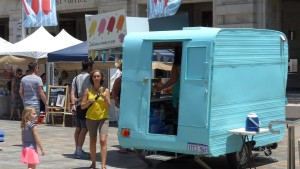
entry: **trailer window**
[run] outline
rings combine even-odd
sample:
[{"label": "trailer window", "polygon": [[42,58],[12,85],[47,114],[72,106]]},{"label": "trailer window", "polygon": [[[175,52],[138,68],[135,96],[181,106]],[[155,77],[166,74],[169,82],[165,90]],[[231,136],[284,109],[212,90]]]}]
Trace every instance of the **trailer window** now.
[{"label": "trailer window", "polygon": [[188,48],[187,49],[187,67],[186,78],[191,79],[199,79],[197,80],[204,79],[205,77],[205,70],[206,68],[198,65],[202,64],[206,62],[206,47],[190,47]]}]

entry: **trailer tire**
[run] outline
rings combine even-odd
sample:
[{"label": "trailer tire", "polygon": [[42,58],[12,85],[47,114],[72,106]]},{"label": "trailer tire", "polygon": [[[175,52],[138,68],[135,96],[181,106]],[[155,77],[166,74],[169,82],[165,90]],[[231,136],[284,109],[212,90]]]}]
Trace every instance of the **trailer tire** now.
[{"label": "trailer tire", "polygon": [[248,146],[243,146],[241,150],[237,152],[226,154],[227,161],[228,165],[231,169],[235,169],[239,168],[243,169],[246,168],[247,163],[249,159],[248,158],[246,154],[247,154],[249,150]]}]

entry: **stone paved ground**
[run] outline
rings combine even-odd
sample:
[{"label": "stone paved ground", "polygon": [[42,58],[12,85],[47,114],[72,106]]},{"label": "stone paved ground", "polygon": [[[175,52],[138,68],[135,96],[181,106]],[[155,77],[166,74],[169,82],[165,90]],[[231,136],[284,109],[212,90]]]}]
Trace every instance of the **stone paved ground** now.
[{"label": "stone paved ground", "polygon": [[[74,127],[61,127],[60,125],[52,126],[39,125],[38,129],[40,137],[45,148],[46,155],[41,158],[41,164],[36,168],[45,169],[86,169],[90,164],[90,160],[79,160],[73,158],[74,146],[73,135],[74,131]],[[0,169],[17,169],[26,168],[26,165],[19,162],[21,148],[20,131],[19,126],[20,122],[18,121],[0,120],[0,129],[5,131],[5,142],[0,142]],[[135,153],[122,154],[118,153],[117,148],[118,143],[117,136],[117,128],[113,126],[109,128],[108,147],[108,154],[107,169],[150,169],[146,164],[136,157]],[[271,157],[264,156],[263,153],[259,153],[255,160],[256,165],[258,169],[287,169],[287,133],[285,137],[279,144],[278,148],[274,150]],[[201,169],[201,167],[190,158],[184,158],[165,162],[154,161],[153,169],[165,169],[169,168],[174,169]],[[206,163],[212,167],[212,169],[229,169],[224,156],[216,158],[208,158],[204,159]],[[298,150],[297,141],[300,136],[300,127],[295,127],[296,135],[295,137],[296,141],[296,168],[300,168],[298,159],[299,155]],[[88,151],[88,144],[89,140],[87,136],[83,150]],[[99,169],[101,164],[99,155],[97,164]],[[97,145],[98,151],[99,153],[99,145]]]}]

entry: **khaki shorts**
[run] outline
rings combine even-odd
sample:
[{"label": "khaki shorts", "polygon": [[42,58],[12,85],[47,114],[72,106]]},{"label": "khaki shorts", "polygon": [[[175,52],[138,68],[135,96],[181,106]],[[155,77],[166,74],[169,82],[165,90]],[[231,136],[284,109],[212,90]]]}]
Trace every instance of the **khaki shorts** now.
[{"label": "khaki shorts", "polygon": [[108,119],[96,120],[94,120],[86,119],[86,124],[89,132],[89,136],[92,137],[97,137],[97,131],[99,128],[99,134],[102,135],[108,135],[109,121]]}]

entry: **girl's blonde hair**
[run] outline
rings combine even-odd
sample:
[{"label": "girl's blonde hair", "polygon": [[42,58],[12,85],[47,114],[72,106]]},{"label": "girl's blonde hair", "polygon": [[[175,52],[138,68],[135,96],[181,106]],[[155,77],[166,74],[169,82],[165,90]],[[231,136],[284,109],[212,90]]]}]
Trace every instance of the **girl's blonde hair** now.
[{"label": "girl's blonde hair", "polygon": [[25,124],[28,122],[28,118],[27,118],[29,114],[35,111],[36,111],[34,107],[30,106],[26,106],[28,107],[25,107],[22,114],[24,115],[22,115],[21,126],[20,124],[21,129],[24,129],[25,128]]}]

